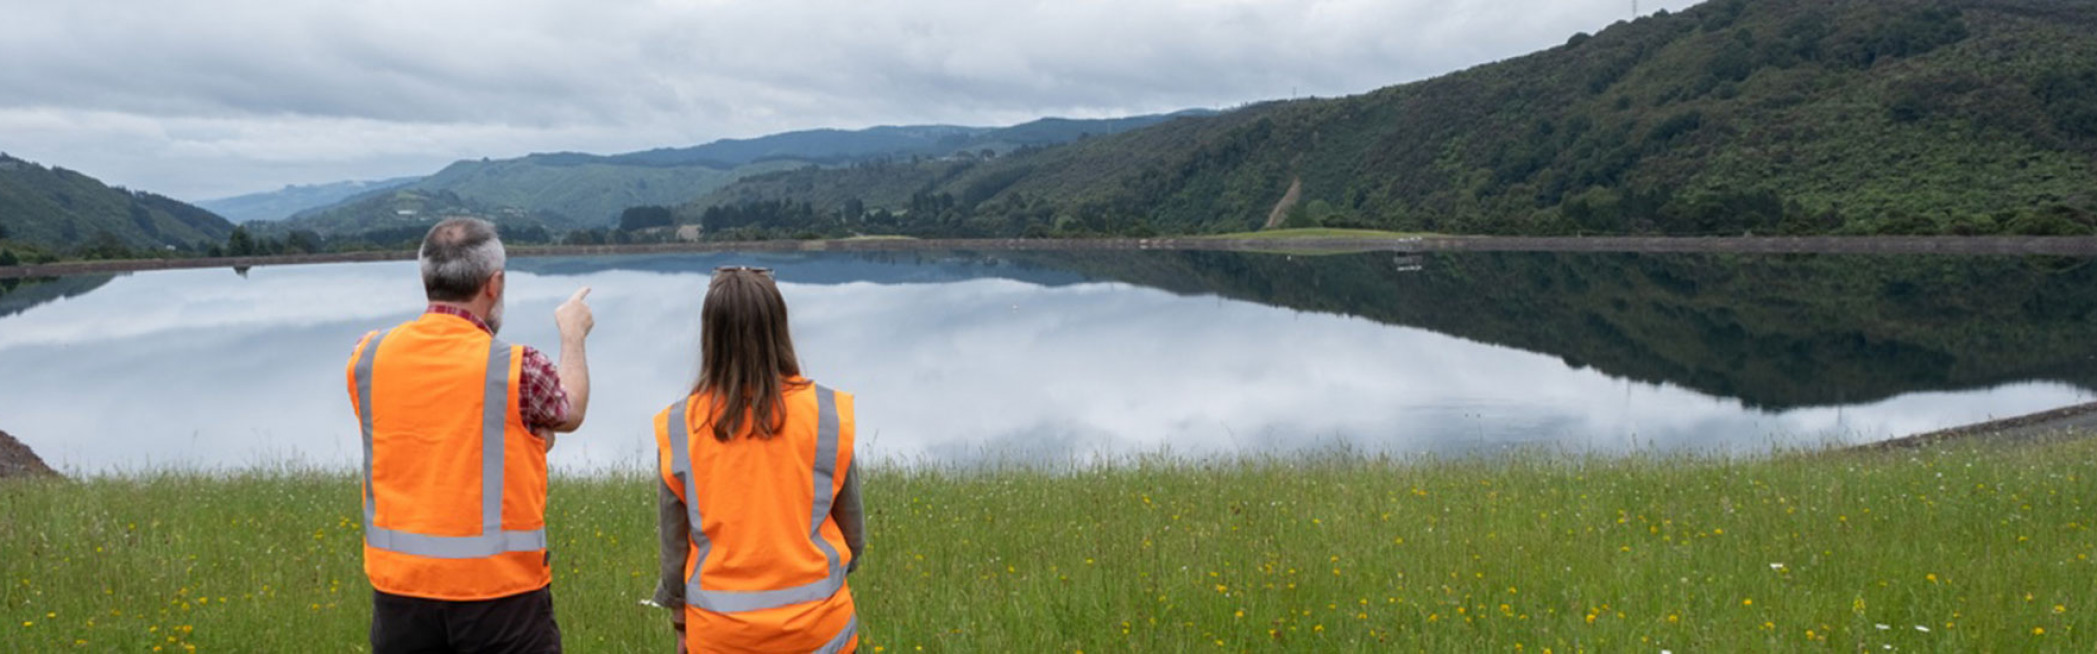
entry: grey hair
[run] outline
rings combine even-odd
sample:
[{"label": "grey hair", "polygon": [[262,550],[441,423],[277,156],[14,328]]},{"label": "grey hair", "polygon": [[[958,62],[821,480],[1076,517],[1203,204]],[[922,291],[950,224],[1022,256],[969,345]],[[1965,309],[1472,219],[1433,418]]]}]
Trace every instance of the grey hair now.
[{"label": "grey hair", "polygon": [[436,301],[463,302],[470,300],[494,274],[504,269],[506,262],[506,253],[493,223],[475,218],[450,218],[433,226],[422,243],[418,258],[428,300]]}]

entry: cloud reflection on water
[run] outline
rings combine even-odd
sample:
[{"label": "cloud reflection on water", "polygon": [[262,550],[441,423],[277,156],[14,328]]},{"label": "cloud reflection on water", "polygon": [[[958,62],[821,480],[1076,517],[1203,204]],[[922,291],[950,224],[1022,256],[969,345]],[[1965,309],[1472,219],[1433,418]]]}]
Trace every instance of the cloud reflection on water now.
[{"label": "cloud reflection on water", "polygon": [[[795,283],[791,267],[780,271],[806,373],[821,382],[857,394],[863,454],[877,459],[961,463],[991,459],[1078,461],[1162,451],[1191,455],[1348,447],[1360,452],[1449,453],[1517,446],[1612,452],[1636,449],[1747,452],[1836,440],[1866,441],[2090,400],[2090,393],[2061,383],[2023,383],[1976,391],[1910,394],[1863,406],[1766,412],[1675,387],[1620,380],[1543,355],[1357,318],[1300,312],[1207,296],[1183,296],[1117,283],[1037,284],[996,277],[927,283]],[[90,295],[58,301],[0,321],[0,425],[69,471],[234,467],[289,460],[330,467],[353,465],[361,452],[341,370],[361,333],[411,318],[422,308],[412,262],[255,269],[247,280],[218,269],[123,276]],[[589,343],[594,387],[586,429],[561,441],[552,462],[565,471],[645,466],[652,458],[651,416],[687,388],[696,369],[697,309],[707,279],[703,273],[612,270],[554,277],[512,270],[505,339],[556,352],[551,310],[579,285],[591,285],[598,326]]]}]

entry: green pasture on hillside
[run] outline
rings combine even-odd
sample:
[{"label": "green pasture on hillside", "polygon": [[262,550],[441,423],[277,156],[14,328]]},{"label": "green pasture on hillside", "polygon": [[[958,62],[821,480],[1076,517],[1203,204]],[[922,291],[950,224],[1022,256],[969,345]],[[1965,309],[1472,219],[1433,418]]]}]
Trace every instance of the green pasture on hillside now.
[{"label": "green pasture on hillside", "polygon": [[[1876,453],[1788,453],[1744,459],[1534,454],[1459,460],[1403,460],[1337,455],[1198,463],[1155,458],[1071,471],[1018,467],[970,470],[871,468],[865,474],[871,549],[852,583],[862,614],[865,652],[1376,651],[1632,652],[1781,651],[2088,651],[2097,646],[2097,538],[2090,531],[2097,438],[2009,446],[1973,441],[1933,449]],[[364,646],[370,594],[360,570],[357,484],[350,475],[282,469],[0,484],[0,641],[8,651],[356,651]],[[670,651],[664,615],[637,603],[655,584],[654,481],[637,473],[554,480],[550,513],[559,619],[571,652]]]}]

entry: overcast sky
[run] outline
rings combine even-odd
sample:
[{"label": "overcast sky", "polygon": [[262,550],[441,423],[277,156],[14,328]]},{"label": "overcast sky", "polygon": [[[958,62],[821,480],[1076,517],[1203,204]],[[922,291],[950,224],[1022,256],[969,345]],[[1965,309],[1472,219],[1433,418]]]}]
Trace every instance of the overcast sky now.
[{"label": "overcast sky", "polygon": [[[426,174],[456,160],[563,150],[610,153],[816,128],[935,123],[1002,126],[1045,116],[1100,117],[1231,106],[1291,96],[1353,94],[1535,51],[1633,15],[1631,0],[716,0],[0,0],[0,152],[97,176],[107,182],[193,201],[308,183]],[[1689,0],[1640,0],[1639,11],[1680,10]]]}]

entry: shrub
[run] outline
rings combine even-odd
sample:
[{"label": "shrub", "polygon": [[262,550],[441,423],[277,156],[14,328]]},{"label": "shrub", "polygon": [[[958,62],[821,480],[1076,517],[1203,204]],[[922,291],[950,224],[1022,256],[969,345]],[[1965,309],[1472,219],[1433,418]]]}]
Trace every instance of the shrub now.
[{"label": "shrub", "polygon": [[2089,225],[2077,220],[2077,213],[2064,207],[2057,207],[2051,210],[2031,211],[2023,212],[2006,225],[2005,231],[2014,234],[2036,236],[2078,236],[2091,234],[2092,230]]},{"label": "shrub", "polygon": [[1985,215],[1962,215],[1952,219],[1947,228],[1948,232],[1955,235],[1971,236],[1995,234],[2000,231],[2001,226],[1995,218]]},{"label": "shrub", "polygon": [[1839,40],[1834,50],[1839,59],[1858,68],[1869,68],[1879,60],[1916,56],[1965,39],[1969,33],[1957,8],[1928,8],[1868,23],[1873,27]]},{"label": "shrub", "polygon": [[2061,131],[2072,137],[2097,137],[2097,68],[2078,71],[2051,70],[2039,76],[2032,84],[2032,92],[2044,105],[2047,113]]},{"label": "shrub", "polygon": [[1663,146],[1679,137],[1700,129],[1703,123],[1703,115],[1701,111],[1691,110],[1673,115],[1657,124],[1648,134],[1647,141],[1649,145]]},{"label": "shrub", "polygon": [[619,231],[632,231],[657,227],[666,227],[673,224],[673,213],[669,207],[648,205],[628,207],[622,211],[619,221]]}]

